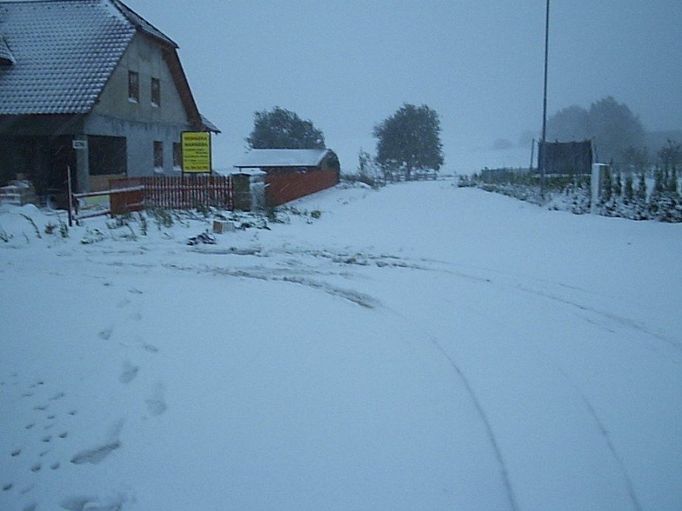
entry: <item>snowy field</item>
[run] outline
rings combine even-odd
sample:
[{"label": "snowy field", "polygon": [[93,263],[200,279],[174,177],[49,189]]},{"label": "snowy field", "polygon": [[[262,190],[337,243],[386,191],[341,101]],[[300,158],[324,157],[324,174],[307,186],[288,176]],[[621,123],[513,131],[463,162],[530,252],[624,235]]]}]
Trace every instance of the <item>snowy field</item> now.
[{"label": "snowy field", "polygon": [[322,212],[319,219],[290,212],[280,215],[289,223],[270,223],[271,230],[253,228],[217,236],[217,244],[188,246],[185,241],[209,226],[202,218],[178,220],[166,229],[150,218],[146,237],[139,222],[110,230],[105,219],[91,219],[61,239],[58,229],[45,235],[44,226],[59,219],[30,207],[0,209],[0,275],[0,511],[231,510],[627,510],[682,510],[682,226],[552,212],[511,199],[442,181],[392,185],[379,191],[358,187],[339,187],[296,202],[297,209]]}]

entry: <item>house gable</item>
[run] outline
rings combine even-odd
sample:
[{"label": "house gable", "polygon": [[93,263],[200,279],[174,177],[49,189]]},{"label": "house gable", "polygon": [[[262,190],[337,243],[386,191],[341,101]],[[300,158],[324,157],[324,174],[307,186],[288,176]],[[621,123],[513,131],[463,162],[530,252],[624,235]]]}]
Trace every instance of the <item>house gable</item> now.
[{"label": "house gable", "polygon": [[[146,35],[137,32],[132,39],[101,94],[92,114],[135,122],[170,124],[181,124],[190,129],[191,120],[164,55],[168,50]],[[139,100],[131,101],[128,96],[128,80],[129,72],[137,73],[139,86]],[[157,105],[152,102],[152,79],[158,80],[160,91],[160,103]]]}]

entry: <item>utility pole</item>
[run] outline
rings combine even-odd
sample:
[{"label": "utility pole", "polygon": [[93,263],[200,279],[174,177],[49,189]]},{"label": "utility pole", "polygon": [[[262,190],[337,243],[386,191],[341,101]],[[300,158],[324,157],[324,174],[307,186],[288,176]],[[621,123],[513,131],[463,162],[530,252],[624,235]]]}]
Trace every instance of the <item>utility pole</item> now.
[{"label": "utility pole", "polygon": [[539,164],[541,171],[541,176],[540,185],[541,196],[543,199],[545,194],[546,152],[546,134],[547,112],[547,95],[548,73],[548,55],[549,33],[549,22],[550,0],[546,0],[545,46],[544,67],[544,84],[543,107],[543,117],[541,143],[540,148],[542,152],[541,160]]}]

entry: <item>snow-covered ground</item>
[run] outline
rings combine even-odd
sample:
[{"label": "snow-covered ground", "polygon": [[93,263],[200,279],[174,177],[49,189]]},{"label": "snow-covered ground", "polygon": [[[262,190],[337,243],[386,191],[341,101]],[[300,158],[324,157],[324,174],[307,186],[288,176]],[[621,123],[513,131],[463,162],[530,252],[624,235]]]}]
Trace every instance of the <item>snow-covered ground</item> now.
[{"label": "snow-covered ground", "polygon": [[379,191],[358,187],[339,187],[300,201],[294,207],[309,214],[282,213],[287,222],[217,236],[217,244],[188,246],[185,241],[209,226],[201,218],[177,220],[167,229],[150,217],[146,237],[139,222],[109,230],[104,219],[88,220],[65,239],[42,230],[59,219],[29,207],[0,209],[0,248],[0,510],[453,510],[682,510],[682,226],[551,212],[501,196],[440,181],[392,185]]}]

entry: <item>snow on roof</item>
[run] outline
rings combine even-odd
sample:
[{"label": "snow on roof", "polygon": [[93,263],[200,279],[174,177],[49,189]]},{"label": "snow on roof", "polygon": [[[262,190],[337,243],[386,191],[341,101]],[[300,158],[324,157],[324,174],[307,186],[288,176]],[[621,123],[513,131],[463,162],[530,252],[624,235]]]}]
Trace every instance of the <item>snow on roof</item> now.
[{"label": "snow on roof", "polygon": [[129,21],[139,29],[151,36],[161,40],[169,44],[177,49],[178,45],[165,34],[119,0],[112,0],[114,4],[123,14]]},{"label": "snow on roof", "polygon": [[286,167],[313,167],[320,164],[330,151],[329,149],[253,149],[242,157],[241,161],[234,166],[238,168]]},{"label": "snow on roof", "polygon": [[200,114],[201,121],[205,130],[216,133],[221,133],[220,129],[213,123],[207,118],[203,115]]},{"label": "snow on roof", "polygon": [[27,2],[23,1],[0,2],[0,32],[6,43],[0,46],[0,59],[5,45],[12,50],[14,65],[0,67],[0,115],[57,114],[87,113],[91,110],[113,71],[126,50],[137,29],[176,47],[175,43],[118,0],[44,0]]}]

